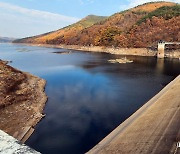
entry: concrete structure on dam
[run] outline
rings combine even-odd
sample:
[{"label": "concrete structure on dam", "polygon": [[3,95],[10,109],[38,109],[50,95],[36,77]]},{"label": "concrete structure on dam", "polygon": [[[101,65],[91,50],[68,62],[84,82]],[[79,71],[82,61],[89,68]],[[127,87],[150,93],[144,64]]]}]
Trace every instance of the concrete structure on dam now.
[{"label": "concrete structure on dam", "polygon": [[159,41],[158,44],[158,48],[157,57],[160,58],[164,58],[165,54],[165,45],[173,44],[176,45],[178,44],[179,46],[180,42],[169,42]]},{"label": "concrete structure on dam", "polygon": [[17,140],[11,136],[0,130],[0,154],[40,154],[40,153],[23,144],[22,144]]},{"label": "concrete structure on dam", "polygon": [[180,74],[177,78],[170,83],[155,96],[150,100],[131,116],[125,121],[121,124],[113,131],[98,144],[92,149],[87,153],[90,154],[148,154],[180,154]]}]

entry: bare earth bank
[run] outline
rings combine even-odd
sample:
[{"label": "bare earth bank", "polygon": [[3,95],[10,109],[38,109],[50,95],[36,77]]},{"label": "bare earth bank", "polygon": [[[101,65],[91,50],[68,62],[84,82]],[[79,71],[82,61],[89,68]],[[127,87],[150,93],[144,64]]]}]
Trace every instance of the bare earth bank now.
[{"label": "bare earth bank", "polygon": [[0,129],[19,140],[23,141],[24,143],[33,132],[34,130],[34,126],[40,121],[43,116],[44,118],[43,111],[44,107],[47,100],[47,96],[44,92],[46,81],[30,74],[22,72],[10,66],[8,66],[6,62],[0,60]]},{"label": "bare earth bank", "polygon": [[[18,43],[16,44],[21,44],[33,46],[38,46],[52,48],[60,48],[76,50],[81,51],[95,52],[104,53],[119,55],[124,55],[141,56],[150,56],[152,57],[157,55],[157,50],[154,50],[146,48],[113,48],[109,47],[95,46],[89,46],[71,45],[58,45],[42,44],[24,43]],[[165,57],[172,58],[180,58],[180,49],[176,49],[176,50],[169,51],[165,51]]]}]

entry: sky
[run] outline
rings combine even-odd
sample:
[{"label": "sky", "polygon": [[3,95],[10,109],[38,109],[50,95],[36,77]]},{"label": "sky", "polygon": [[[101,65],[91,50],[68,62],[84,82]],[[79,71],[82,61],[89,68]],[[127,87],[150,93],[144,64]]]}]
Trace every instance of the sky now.
[{"label": "sky", "polygon": [[[48,32],[59,29],[66,26],[76,22],[88,15],[92,14],[96,15],[105,16],[109,16],[113,14],[138,5],[148,2],[154,1],[156,0],[0,0],[0,36],[6,37],[10,37],[19,38],[32,36]],[[173,2],[180,3],[180,0],[167,0]]]}]

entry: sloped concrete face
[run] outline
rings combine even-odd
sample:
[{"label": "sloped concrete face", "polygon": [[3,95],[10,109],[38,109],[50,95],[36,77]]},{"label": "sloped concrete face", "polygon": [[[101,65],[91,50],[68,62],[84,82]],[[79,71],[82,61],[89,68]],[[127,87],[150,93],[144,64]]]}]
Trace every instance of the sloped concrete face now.
[{"label": "sloped concrete face", "polygon": [[171,82],[156,95],[120,125],[106,137],[92,149],[86,154],[180,154],[179,141],[180,143],[180,125],[179,121],[180,113],[180,75]]},{"label": "sloped concrete face", "polygon": [[41,153],[37,152],[29,147],[25,145],[20,143],[19,141],[14,138],[10,136],[4,132],[0,130],[0,153],[3,154],[39,154]]}]

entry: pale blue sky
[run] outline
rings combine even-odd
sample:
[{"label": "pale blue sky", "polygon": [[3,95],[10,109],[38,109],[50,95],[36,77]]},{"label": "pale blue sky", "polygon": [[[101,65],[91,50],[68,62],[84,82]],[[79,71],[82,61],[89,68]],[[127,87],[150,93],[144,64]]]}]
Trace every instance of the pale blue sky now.
[{"label": "pale blue sky", "polygon": [[[155,1],[153,0],[123,0],[125,1],[117,0],[0,0],[0,36],[13,37],[17,38],[30,36],[39,34],[58,29],[73,23],[90,14],[105,16],[109,16],[115,13],[135,6],[146,2]],[[172,2],[180,3],[180,0],[169,0]]]}]

